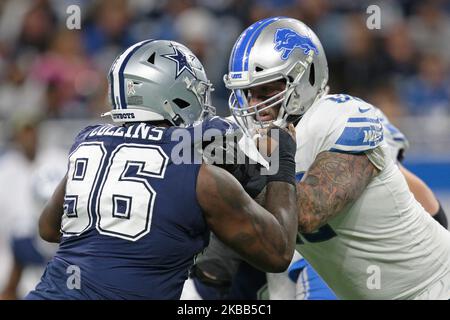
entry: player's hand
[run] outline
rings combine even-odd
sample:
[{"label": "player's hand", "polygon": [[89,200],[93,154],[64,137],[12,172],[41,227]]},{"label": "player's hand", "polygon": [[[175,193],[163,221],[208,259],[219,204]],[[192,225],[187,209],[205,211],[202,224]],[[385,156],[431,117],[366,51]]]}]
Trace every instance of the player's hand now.
[{"label": "player's hand", "polygon": [[279,140],[284,136],[278,132],[278,134],[273,134],[275,130],[282,130],[288,133],[292,139],[295,144],[296,142],[296,133],[295,128],[291,122],[287,127],[288,128],[283,128],[272,126],[268,128],[259,129],[257,130],[258,134],[256,137],[256,144],[258,149],[263,156],[268,157],[275,151],[279,144]]},{"label": "player's hand", "polygon": [[294,125],[291,123],[289,123],[287,128],[285,129],[284,130],[288,132],[291,137],[294,141],[296,144],[296,131]]}]

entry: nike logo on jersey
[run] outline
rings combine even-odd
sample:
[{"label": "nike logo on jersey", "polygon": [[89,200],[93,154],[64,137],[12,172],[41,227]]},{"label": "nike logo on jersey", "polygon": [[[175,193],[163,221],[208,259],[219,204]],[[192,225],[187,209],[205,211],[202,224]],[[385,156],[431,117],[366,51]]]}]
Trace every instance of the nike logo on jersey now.
[{"label": "nike logo on jersey", "polygon": [[370,110],[370,108],[363,109],[360,107],[358,108],[360,113],[364,113]]}]

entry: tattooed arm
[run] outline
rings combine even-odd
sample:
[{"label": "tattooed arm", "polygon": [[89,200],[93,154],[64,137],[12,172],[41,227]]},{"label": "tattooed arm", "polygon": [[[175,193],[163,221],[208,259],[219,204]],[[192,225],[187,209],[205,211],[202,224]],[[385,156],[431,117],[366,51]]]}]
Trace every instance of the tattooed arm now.
[{"label": "tattooed arm", "polygon": [[323,225],[331,218],[340,213],[347,205],[352,203],[361,195],[372,178],[376,175],[378,171],[365,154],[359,155],[330,152],[325,151],[318,155],[306,174],[305,178],[301,182],[297,184],[297,196],[299,215],[299,231],[305,233],[310,233],[316,230]]},{"label": "tattooed arm", "polygon": [[257,204],[244,190],[235,178],[224,170],[217,167],[203,164],[200,170],[197,181],[197,197],[209,227],[221,241],[236,251],[245,259],[256,267],[267,272],[282,272],[289,266],[294,250],[297,229],[296,200],[296,190],[292,184],[276,181],[268,183],[266,194],[266,209]]}]

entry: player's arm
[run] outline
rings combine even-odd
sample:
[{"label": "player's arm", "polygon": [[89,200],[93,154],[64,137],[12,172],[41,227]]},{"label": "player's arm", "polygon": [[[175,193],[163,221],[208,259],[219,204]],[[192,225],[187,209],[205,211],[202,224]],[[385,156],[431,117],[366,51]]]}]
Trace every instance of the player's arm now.
[{"label": "player's arm", "polygon": [[279,155],[279,170],[275,175],[267,176],[267,188],[265,198],[265,209],[250,197],[234,177],[223,169],[203,164],[199,173],[197,184],[197,195],[199,203],[203,210],[208,225],[221,241],[236,251],[247,261],[263,271],[272,272],[281,272],[287,268],[291,260],[294,250],[297,229],[295,175],[295,163],[294,159],[296,147],[294,138],[295,131],[293,126],[289,126],[290,137],[286,131],[280,130],[278,147]]},{"label": "player's arm", "polygon": [[324,151],[319,154],[307,172],[305,178],[297,184],[297,198],[299,226],[299,231],[303,233],[309,233],[313,232],[323,225],[331,218],[335,216],[340,212],[348,205],[354,202],[363,192],[373,176],[377,175],[377,170],[365,154],[352,154]]},{"label": "player's arm", "polygon": [[198,177],[197,188],[197,196],[210,229],[215,233],[220,240],[236,251],[251,264],[266,272],[282,272],[288,267],[294,251],[297,220],[296,213],[295,186],[286,182],[274,181],[267,184],[266,201],[267,210],[254,201],[231,174],[220,168],[203,164]]},{"label": "player's arm", "polygon": [[42,239],[51,242],[59,243],[61,235],[60,230],[61,222],[61,218],[63,214],[63,210],[65,190],[67,179],[67,174],[59,184],[50,199],[47,203],[42,212],[39,221],[39,233]]},{"label": "player's arm", "polygon": [[439,204],[433,193],[425,183],[419,178],[400,164],[398,163],[399,168],[406,180],[410,190],[414,195],[417,201],[421,203],[425,210],[430,213],[437,213],[439,206]]},{"label": "player's arm", "polygon": [[448,225],[447,218],[439,202],[430,188],[418,177],[399,163],[398,164],[399,168],[405,178],[410,190],[413,194],[415,198],[424,208],[428,212],[442,225],[447,229]]}]

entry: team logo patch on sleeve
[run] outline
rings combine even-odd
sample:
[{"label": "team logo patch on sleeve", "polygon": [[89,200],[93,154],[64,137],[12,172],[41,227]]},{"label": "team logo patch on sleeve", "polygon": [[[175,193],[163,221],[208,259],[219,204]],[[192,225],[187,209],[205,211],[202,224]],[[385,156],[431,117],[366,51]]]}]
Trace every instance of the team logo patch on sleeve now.
[{"label": "team logo patch on sleeve", "polygon": [[348,119],[346,126],[335,144],[331,151],[341,151],[359,153],[378,146],[383,140],[383,128],[379,118],[360,117],[353,117]]}]

